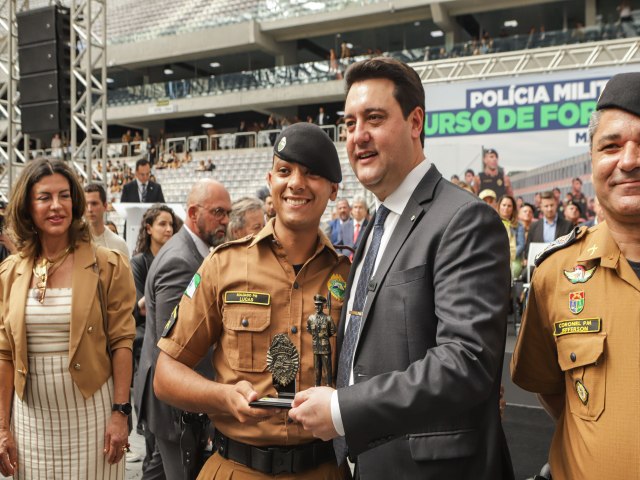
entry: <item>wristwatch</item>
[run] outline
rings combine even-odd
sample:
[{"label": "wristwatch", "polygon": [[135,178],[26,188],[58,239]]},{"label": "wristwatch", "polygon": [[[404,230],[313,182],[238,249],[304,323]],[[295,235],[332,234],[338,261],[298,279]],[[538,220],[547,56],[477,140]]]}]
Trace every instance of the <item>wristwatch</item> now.
[{"label": "wristwatch", "polygon": [[112,406],[112,411],[117,411],[121,413],[126,416],[130,415],[132,411],[132,407],[130,403],[123,403],[119,404],[115,402]]}]

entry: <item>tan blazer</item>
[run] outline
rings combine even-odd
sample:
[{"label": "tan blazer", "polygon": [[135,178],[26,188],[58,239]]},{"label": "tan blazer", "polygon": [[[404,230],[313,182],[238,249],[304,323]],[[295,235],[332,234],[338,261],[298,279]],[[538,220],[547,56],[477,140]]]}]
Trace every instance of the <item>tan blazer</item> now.
[{"label": "tan blazer", "polygon": [[[98,275],[94,268],[97,257],[100,268],[100,276],[107,305],[108,336],[111,349],[131,348],[135,334],[135,324],[132,314],[135,301],[135,287],[128,263],[120,253],[101,247],[97,248],[86,242],[81,242],[75,251],[72,279],[72,297],[69,348],[69,370],[73,380],[86,399],[102,386],[112,373],[111,361],[107,349],[100,301],[98,293]],[[8,258],[0,267],[0,360],[12,360],[14,367],[14,389],[19,398],[23,398],[28,368],[26,331],[24,318],[26,301],[31,279],[34,259],[15,255]]]}]

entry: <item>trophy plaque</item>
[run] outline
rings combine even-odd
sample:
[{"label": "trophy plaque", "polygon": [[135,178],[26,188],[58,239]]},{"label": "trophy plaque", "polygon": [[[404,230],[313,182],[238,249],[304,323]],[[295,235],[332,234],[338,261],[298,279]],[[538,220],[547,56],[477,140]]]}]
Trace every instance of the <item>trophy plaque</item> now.
[{"label": "trophy plaque", "polygon": [[282,333],[275,336],[267,353],[267,368],[272,374],[273,385],[277,393],[277,397],[264,397],[256,401],[249,403],[249,406],[263,408],[291,408],[292,403],[296,392],[296,377],[299,367],[300,360],[298,351],[287,335]]}]

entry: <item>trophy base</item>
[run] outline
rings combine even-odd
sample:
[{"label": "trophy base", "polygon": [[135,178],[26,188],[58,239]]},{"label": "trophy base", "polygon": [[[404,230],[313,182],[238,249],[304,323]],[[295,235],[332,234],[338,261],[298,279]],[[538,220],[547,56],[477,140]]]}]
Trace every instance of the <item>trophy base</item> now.
[{"label": "trophy base", "polygon": [[293,398],[271,397],[265,397],[249,403],[250,407],[262,408],[278,408],[291,409],[292,407]]}]

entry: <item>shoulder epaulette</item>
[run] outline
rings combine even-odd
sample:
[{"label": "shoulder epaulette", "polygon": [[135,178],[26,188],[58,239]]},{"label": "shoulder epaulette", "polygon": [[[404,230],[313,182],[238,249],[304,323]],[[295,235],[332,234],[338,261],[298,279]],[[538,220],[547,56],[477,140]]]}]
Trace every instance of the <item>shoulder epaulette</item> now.
[{"label": "shoulder epaulette", "polygon": [[588,229],[587,227],[574,227],[574,229],[569,233],[558,238],[552,242],[541,252],[535,257],[535,266],[537,267],[548,257],[555,252],[571,245],[584,236]]},{"label": "shoulder epaulette", "polygon": [[236,245],[238,245],[246,243],[254,238],[254,234],[251,234],[244,237],[237,239],[233,240],[229,240],[215,247],[211,252],[212,253],[218,252],[220,250]]}]

